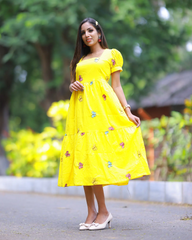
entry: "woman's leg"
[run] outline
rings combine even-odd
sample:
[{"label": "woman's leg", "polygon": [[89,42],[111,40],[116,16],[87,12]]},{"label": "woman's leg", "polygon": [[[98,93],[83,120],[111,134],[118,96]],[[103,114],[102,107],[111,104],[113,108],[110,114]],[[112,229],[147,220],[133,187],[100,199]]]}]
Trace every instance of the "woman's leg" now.
[{"label": "woman's leg", "polygon": [[103,187],[102,185],[95,185],[94,187],[93,185],[93,190],[97,200],[98,206],[98,214],[94,222],[97,223],[101,224],[106,221],[106,220],[109,215],[109,213],[106,207],[105,202],[105,198],[104,194]]},{"label": "woman's leg", "polygon": [[89,224],[93,222],[95,219],[97,215],[97,211],[95,207],[94,194],[92,186],[84,186],[84,190],[87,204],[88,211],[88,215],[86,219],[85,223]]}]

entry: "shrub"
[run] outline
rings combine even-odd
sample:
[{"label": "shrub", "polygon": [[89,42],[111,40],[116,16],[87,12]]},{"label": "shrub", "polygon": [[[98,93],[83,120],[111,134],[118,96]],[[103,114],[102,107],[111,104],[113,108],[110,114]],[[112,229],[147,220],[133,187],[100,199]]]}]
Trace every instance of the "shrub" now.
[{"label": "shrub", "polygon": [[[148,121],[142,122],[143,135],[145,144],[146,146],[153,145],[155,150],[159,152],[158,156],[155,160],[154,169],[153,167],[155,180],[159,180],[170,181],[174,180],[183,181],[192,181],[192,97],[191,100],[186,100],[185,103],[186,107],[183,114],[176,112],[171,112],[171,117],[162,116],[161,119],[155,119]],[[154,133],[154,138],[150,142],[148,137],[149,135],[149,129],[153,129]]]},{"label": "shrub", "polygon": [[21,177],[21,176],[36,177],[51,177],[57,174],[60,155],[62,139],[64,135],[64,130],[67,114],[69,103],[68,99],[67,101],[61,101],[52,104],[47,113],[50,118],[51,116],[53,127],[46,127],[42,133],[36,133],[29,129],[23,129],[18,132],[10,132],[10,137],[3,140],[3,145],[4,145],[8,160],[10,161],[10,165],[7,171],[7,174],[16,176]]}]

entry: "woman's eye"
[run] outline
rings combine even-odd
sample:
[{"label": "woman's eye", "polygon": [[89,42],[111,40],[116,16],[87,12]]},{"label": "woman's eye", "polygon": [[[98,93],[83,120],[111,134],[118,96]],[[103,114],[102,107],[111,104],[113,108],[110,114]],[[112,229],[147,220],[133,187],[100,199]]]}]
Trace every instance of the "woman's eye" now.
[{"label": "woman's eye", "polygon": [[89,32],[93,32],[92,28],[90,31],[89,29]]}]

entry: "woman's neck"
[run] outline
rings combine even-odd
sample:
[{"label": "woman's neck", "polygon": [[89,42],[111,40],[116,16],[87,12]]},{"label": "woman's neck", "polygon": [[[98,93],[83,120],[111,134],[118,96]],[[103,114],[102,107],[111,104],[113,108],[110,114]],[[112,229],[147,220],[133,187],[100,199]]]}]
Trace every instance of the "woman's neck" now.
[{"label": "woman's neck", "polygon": [[95,45],[90,47],[90,54],[94,54],[93,55],[98,53],[102,51],[103,49],[99,43],[95,44]]}]

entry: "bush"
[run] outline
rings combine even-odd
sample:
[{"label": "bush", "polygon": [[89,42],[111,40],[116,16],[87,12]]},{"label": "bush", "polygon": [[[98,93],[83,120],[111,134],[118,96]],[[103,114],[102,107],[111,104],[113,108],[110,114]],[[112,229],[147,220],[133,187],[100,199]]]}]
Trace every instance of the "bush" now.
[{"label": "bush", "polygon": [[[145,145],[148,146],[151,144],[153,145],[155,150],[159,152],[158,156],[155,160],[154,169],[153,167],[155,180],[159,180],[170,181],[174,180],[183,181],[192,181],[192,97],[191,100],[186,100],[185,103],[186,107],[183,114],[174,111],[171,113],[171,117],[162,116],[161,119],[155,119],[148,121],[142,122],[142,126]],[[150,128],[154,130],[154,138],[150,142],[148,137]]]},{"label": "bush", "polygon": [[53,127],[46,127],[42,133],[36,133],[29,129],[28,130],[24,129],[17,132],[10,132],[10,137],[2,141],[9,161],[10,161],[10,165],[7,174],[16,176],[21,177],[21,176],[36,177],[52,177],[56,175],[58,169],[61,147],[62,139],[64,135],[64,129],[69,103],[68,99],[67,101],[60,101],[56,103],[53,103],[47,113],[50,118],[51,116]]}]

